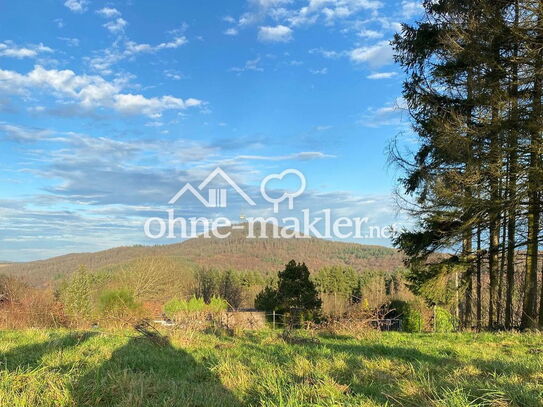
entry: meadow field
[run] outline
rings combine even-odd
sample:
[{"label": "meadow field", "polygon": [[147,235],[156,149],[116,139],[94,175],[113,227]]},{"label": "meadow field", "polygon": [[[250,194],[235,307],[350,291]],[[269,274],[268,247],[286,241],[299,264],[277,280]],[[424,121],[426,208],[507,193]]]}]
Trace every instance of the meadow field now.
[{"label": "meadow field", "polygon": [[192,406],[431,406],[439,407],[498,406],[543,406],[543,336],[539,334],[491,333],[435,334],[369,333],[357,338],[344,335],[297,333],[286,336],[277,331],[247,332],[234,336],[198,333],[171,333],[167,344],[160,346],[131,331],[102,332],[97,331],[39,330],[0,331],[0,406],[20,407],[113,406],[141,407]]}]

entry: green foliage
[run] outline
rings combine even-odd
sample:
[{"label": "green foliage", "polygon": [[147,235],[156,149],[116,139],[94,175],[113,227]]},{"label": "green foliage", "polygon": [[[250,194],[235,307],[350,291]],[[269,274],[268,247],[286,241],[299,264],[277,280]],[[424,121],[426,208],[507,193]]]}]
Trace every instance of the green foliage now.
[{"label": "green foliage", "polygon": [[361,303],[363,294],[362,291],[362,283],[360,277],[359,279],[358,277],[356,286],[354,286],[351,292],[350,301],[351,304],[357,304]]},{"label": "green foliage", "polygon": [[196,280],[197,284],[195,296],[203,299],[205,303],[209,303],[212,297],[216,294],[217,290],[218,280],[218,274],[217,270],[211,268],[201,267],[196,270],[195,275]]},{"label": "green foliage", "polygon": [[461,275],[465,270],[461,264],[454,264],[447,260],[433,264],[424,264],[417,262],[413,262],[406,276],[409,283],[408,285],[413,293],[423,298],[429,306],[438,305],[446,305],[450,304],[456,293],[454,278],[455,272]]},{"label": "green foliage", "polygon": [[209,304],[206,304],[202,298],[198,298],[194,296],[188,300],[182,300],[175,298],[168,301],[163,307],[164,314],[171,319],[175,319],[184,314],[189,315],[204,312],[217,313],[228,309],[228,305],[225,300],[217,297],[211,297]]},{"label": "green foliage", "polygon": [[130,314],[141,309],[141,304],[137,303],[132,292],[126,289],[118,289],[114,290],[109,290],[102,293],[99,298],[99,310],[102,316],[116,316],[118,317]]},{"label": "green foliage", "polygon": [[454,316],[447,310],[441,307],[436,306],[434,310],[435,326],[435,331],[439,333],[445,333],[454,332],[457,328],[458,322]]},{"label": "green foliage", "polygon": [[97,277],[88,271],[85,266],[80,266],[78,270],[64,283],[60,290],[60,299],[64,306],[66,313],[70,316],[77,319],[90,320],[95,313],[95,302],[93,296],[97,281]]},{"label": "green foliage", "polygon": [[404,331],[413,333],[416,332],[422,332],[424,328],[424,322],[422,312],[418,309],[411,306],[407,308],[406,312],[403,317],[403,322],[402,326]]},{"label": "green foliage", "polygon": [[240,307],[243,300],[243,288],[239,276],[235,272],[231,270],[227,270],[220,275],[218,286],[218,294],[232,309],[236,309]]},{"label": "green foliage", "polygon": [[424,321],[422,309],[422,305],[417,302],[410,302],[395,300],[390,303],[389,309],[393,310],[394,316],[398,316],[402,321],[402,327],[403,331],[412,333],[417,332],[422,332],[424,329]]},{"label": "green foliage", "polygon": [[305,263],[297,263],[293,260],[286,265],[284,270],[278,273],[279,280],[277,290],[268,286],[258,295],[255,301],[255,306],[259,309],[268,311],[277,310],[282,313],[295,313],[302,319],[313,319],[317,317],[322,303],[320,299],[315,285],[310,279],[310,273]]},{"label": "green foliage", "polygon": [[[186,308],[186,312],[199,312],[203,311],[206,305],[206,303],[203,298],[199,298],[193,297],[187,302]],[[213,297],[208,301],[210,302]]]},{"label": "green foliage", "polygon": [[176,314],[182,311],[187,311],[187,302],[176,298],[173,298],[164,304],[163,309],[164,314],[169,318],[173,318]]},{"label": "green foliage", "polygon": [[223,298],[213,297],[210,302],[207,306],[206,308],[209,312],[216,313],[220,312],[225,311],[228,309],[228,304]]},{"label": "green foliage", "polygon": [[343,248],[339,251],[338,257],[345,259],[352,257],[359,259],[380,258],[394,255],[396,252],[395,250],[383,247],[362,246],[358,245],[354,245]]},{"label": "green foliage", "polygon": [[270,312],[278,309],[279,305],[278,294],[277,289],[270,286],[266,286],[260,293],[258,293],[255,299],[255,308],[259,310]]},{"label": "green foliage", "polygon": [[284,270],[278,273],[279,280],[278,285],[278,298],[280,306],[283,310],[287,311],[291,309],[314,310],[319,309],[322,303],[319,297],[318,292],[314,284],[309,278],[310,274],[308,269],[305,263],[297,263],[293,259],[286,265]]},{"label": "green foliage", "polygon": [[352,267],[338,266],[333,266],[320,269],[315,275],[313,279],[321,292],[331,294],[338,294],[345,297],[349,296],[359,281],[358,275]]}]

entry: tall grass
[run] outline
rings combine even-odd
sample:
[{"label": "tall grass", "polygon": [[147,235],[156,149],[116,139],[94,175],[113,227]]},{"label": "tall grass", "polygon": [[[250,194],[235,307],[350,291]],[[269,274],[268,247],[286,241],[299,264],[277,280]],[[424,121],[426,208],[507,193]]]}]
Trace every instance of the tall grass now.
[{"label": "tall grass", "polygon": [[526,407],[543,406],[543,336],[535,334],[415,334],[387,333],[372,335],[359,339],[343,336],[324,335],[307,338],[308,333],[296,333],[295,337],[280,335],[276,332],[248,332],[237,337],[197,334],[190,337],[181,332],[172,336],[169,346],[160,347],[129,332],[76,332],[64,330],[0,331],[0,406],[26,407],[103,406],[157,407],[163,406],[386,406],[451,407],[513,406]]}]

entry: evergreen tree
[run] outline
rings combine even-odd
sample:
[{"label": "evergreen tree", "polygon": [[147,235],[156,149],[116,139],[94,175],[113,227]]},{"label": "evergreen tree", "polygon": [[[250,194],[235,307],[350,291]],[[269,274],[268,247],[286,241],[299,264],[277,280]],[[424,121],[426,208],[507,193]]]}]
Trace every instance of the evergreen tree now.
[{"label": "evergreen tree", "polygon": [[[393,42],[397,61],[405,68],[404,96],[421,145],[412,158],[407,158],[392,147],[392,159],[406,172],[400,182],[406,195],[412,197],[407,208],[419,221],[417,229],[403,232],[394,243],[406,253],[411,270],[412,287],[416,290],[443,280],[447,273],[463,273],[462,283],[454,286],[463,291],[463,325],[470,326],[472,310],[473,274],[476,278],[476,304],[477,326],[481,327],[484,310],[488,327],[512,327],[518,324],[525,328],[543,325],[543,301],[538,301],[538,272],[541,235],[541,212],[543,110],[543,6],[540,0],[482,0],[477,2],[458,0],[426,0],[424,20],[412,26],[405,25]],[[525,252],[526,262],[521,307],[513,305],[519,257]],[[449,256],[433,254],[437,252],[450,252]],[[487,281],[488,292],[484,295],[483,286]],[[482,297],[488,298],[485,310]],[[520,307],[523,313],[514,313]]]}]

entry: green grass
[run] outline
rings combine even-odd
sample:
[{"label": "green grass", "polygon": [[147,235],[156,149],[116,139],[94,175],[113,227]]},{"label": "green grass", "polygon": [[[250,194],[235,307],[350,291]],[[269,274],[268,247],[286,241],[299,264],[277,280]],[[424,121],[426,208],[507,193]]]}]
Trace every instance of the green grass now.
[{"label": "green grass", "polygon": [[107,406],[148,407],[171,406],[414,406],[418,407],[513,406],[543,406],[543,336],[535,334],[414,334],[389,333],[370,335],[362,339],[324,335],[308,340],[297,338],[285,341],[275,332],[247,333],[234,338],[203,334],[192,336],[175,335],[168,346],[159,347],[128,332],[115,333],[25,330],[0,332],[0,406],[18,407]]}]

